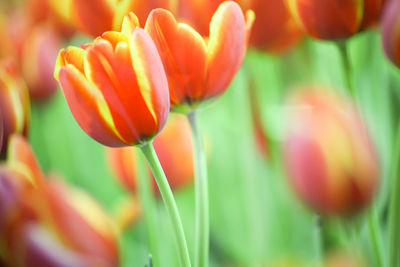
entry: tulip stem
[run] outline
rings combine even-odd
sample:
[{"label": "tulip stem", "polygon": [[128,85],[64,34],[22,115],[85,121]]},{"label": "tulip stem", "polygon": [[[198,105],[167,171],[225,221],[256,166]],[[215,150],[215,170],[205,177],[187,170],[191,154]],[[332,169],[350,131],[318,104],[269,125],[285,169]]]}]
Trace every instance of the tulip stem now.
[{"label": "tulip stem", "polygon": [[394,153],[392,156],[391,183],[391,192],[389,208],[389,243],[390,267],[399,267],[400,242],[400,233],[399,229],[400,221],[400,209],[399,205],[400,201],[400,181],[399,177],[400,149],[400,123],[398,126],[395,142],[395,148]]},{"label": "tulip stem", "polygon": [[167,179],[157,156],[153,146],[151,142],[143,145],[141,149],[149,164],[154,176],[160,192],[162,198],[166,207],[168,213],[170,217],[177,241],[179,254],[182,267],[191,267],[189,253],[186,240],[182,222],[180,216],[177,205]]},{"label": "tulip stem", "polygon": [[208,182],[205,151],[203,142],[199,130],[197,115],[197,111],[192,111],[188,116],[191,126],[195,157],[194,155],[195,177],[195,200],[196,214],[195,237],[196,242],[195,245],[195,267],[208,267],[209,247],[209,210],[208,187]]},{"label": "tulip stem", "polygon": [[375,255],[377,266],[378,267],[384,267],[383,247],[379,226],[379,220],[376,209],[374,203],[368,213],[368,224],[370,235],[370,237]]},{"label": "tulip stem", "polygon": [[137,173],[139,194],[140,201],[143,206],[143,210],[146,228],[146,232],[148,245],[151,256],[155,266],[160,266],[159,256],[158,251],[157,234],[156,215],[156,203],[151,182],[153,180],[149,176],[148,170],[144,160],[143,155],[139,154],[138,157],[138,169]]},{"label": "tulip stem", "polygon": [[354,99],[355,97],[355,89],[352,82],[351,77],[351,66],[350,61],[347,44],[347,41],[343,40],[336,42],[339,51],[343,66],[343,73],[347,89],[350,94]]}]

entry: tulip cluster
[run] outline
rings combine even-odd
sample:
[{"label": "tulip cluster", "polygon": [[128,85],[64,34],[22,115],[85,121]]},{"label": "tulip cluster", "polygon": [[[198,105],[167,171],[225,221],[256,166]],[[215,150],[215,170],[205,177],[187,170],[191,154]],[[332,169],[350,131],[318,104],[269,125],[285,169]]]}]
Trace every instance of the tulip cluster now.
[{"label": "tulip cluster", "polygon": [[119,259],[117,241],[113,223],[101,206],[83,191],[69,186],[57,178],[50,178],[46,180],[27,141],[21,135],[13,135],[10,139],[10,149],[7,164],[0,167],[0,232],[2,237],[0,244],[3,260],[10,266],[22,267],[43,266],[117,266]]}]

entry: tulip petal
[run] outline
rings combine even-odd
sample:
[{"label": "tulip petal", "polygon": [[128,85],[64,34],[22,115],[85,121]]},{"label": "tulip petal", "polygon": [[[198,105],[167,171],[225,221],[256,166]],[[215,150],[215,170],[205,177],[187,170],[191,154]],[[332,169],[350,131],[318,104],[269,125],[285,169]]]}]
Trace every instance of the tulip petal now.
[{"label": "tulip petal", "polygon": [[229,1],[221,4],[214,15],[210,24],[210,36],[208,45],[207,58],[206,98],[208,98],[221,94],[226,90],[238,69],[239,69],[245,54],[247,39],[247,33],[245,20],[242,12],[240,8],[236,3]]},{"label": "tulip petal", "polygon": [[[153,115],[153,120],[155,123],[158,130],[162,129],[168,117],[170,106],[168,83],[164,68],[156,47],[149,35],[143,29],[135,29],[130,40],[130,48],[133,67],[136,73],[141,95],[149,112]],[[142,120],[143,128],[147,122],[146,120]],[[144,118],[143,113],[139,116]]]},{"label": "tulip petal", "polygon": [[206,55],[206,45],[202,37],[192,28],[185,24],[176,22],[173,16],[169,11],[162,9],[156,9],[151,12],[146,23],[145,29],[153,39],[156,45],[161,57],[168,76],[170,91],[170,96],[172,105],[181,104],[186,101],[192,101],[200,98],[204,90],[205,65]]},{"label": "tulip petal", "polygon": [[114,147],[123,146],[124,144],[123,140],[119,135],[115,128],[111,114],[106,102],[100,92],[91,85],[79,71],[72,65],[68,65],[60,69],[59,78],[64,94],[73,115],[80,126],[86,133],[97,141],[105,145]]}]

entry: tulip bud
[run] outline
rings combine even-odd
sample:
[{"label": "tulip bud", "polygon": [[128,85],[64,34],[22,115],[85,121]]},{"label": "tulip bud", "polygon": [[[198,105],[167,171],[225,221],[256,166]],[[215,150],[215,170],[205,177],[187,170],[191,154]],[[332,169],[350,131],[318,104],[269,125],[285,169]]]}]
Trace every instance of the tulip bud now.
[{"label": "tulip bud", "polygon": [[398,67],[400,67],[400,33],[397,26],[400,22],[400,1],[392,0],[387,3],[383,14],[381,28],[382,26],[382,39],[383,47],[387,57]]},{"label": "tulip bud", "polygon": [[329,91],[318,88],[311,88],[298,93],[294,96],[291,103],[293,109],[290,115],[288,131],[284,149],[284,153],[290,182],[294,190],[303,201],[317,212],[326,215],[349,215],[359,211],[370,203],[378,184],[379,170],[379,161],[368,132],[361,117],[353,104]]},{"label": "tulip bud", "polygon": [[303,27],[308,34],[315,38],[319,39],[330,40],[341,39],[350,37],[360,31],[373,25],[379,18],[383,1],[379,0],[345,0],[341,1],[331,0],[286,0],[294,16]]},{"label": "tulip bud", "polygon": [[24,77],[26,82],[32,99],[43,100],[52,95],[57,90],[57,83],[53,76],[54,68],[58,52],[62,43],[58,33],[49,25],[40,25],[35,28],[25,42],[22,54],[22,59],[21,63]]},{"label": "tulip bud", "polygon": [[154,137],[163,127],[167,119],[170,107],[169,102],[168,81],[160,57],[152,40],[144,30],[137,28],[138,21],[135,15],[131,13],[125,17],[121,32],[106,32],[92,43],[82,46],[84,48],[72,47],[60,51],[55,72],[55,77],[60,83],[66,99],[73,114],[78,123],[85,132],[94,139],[107,146],[119,147],[146,143]]},{"label": "tulip bud", "polygon": [[[193,180],[193,155],[191,131],[186,118],[182,115],[175,114],[168,122],[164,130],[154,139],[153,144],[158,157],[172,189],[181,187],[186,185]],[[138,150],[129,146],[124,148],[112,148],[107,150],[107,157],[115,176],[126,188],[132,192],[136,193],[137,169],[138,166],[137,157]],[[153,178],[153,187],[156,192],[158,190],[154,179]],[[149,169],[149,175],[151,174]]]},{"label": "tulip bud", "polygon": [[4,156],[7,149],[8,138],[13,133],[18,133],[27,134],[30,114],[30,108],[28,92],[26,88],[25,84],[19,75],[14,64],[10,61],[3,61],[0,65],[0,115],[2,123],[0,129],[2,133],[2,143],[0,152],[0,156]]}]

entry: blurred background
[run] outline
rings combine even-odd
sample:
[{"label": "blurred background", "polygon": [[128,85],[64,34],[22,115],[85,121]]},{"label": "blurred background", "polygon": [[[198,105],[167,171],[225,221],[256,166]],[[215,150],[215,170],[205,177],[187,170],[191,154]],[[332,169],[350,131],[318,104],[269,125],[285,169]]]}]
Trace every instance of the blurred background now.
[{"label": "blurred background", "polygon": [[[380,21],[381,7],[373,22],[364,29],[356,29],[344,37],[349,66],[343,66],[343,45],[331,40],[338,37],[321,36],[301,26],[291,14],[287,5],[280,0],[239,1],[244,10],[253,9],[256,15],[248,51],[241,68],[226,92],[203,109],[200,116],[206,147],[209,181],[210,207],[210,266],[242,267],[249,266],[380,266],[371,235],[371,220],[375,224],[385,267],[389,261],[386,253],[389,248],[388,224],[393,152],[395,145],[395,130],[398,126],[400,71],[387,58],[382,47]],[[54,65],[59,50],[64,47],[86,43],[105,31],[113,29],[121,3],[126,1],[92,1],[44,0],[0,0],[0,60],[13,62],[19,79],[23,79],[31,95],[25,134],[44,173],[56,173],[70,185],[84,190],[102,205],[118,229],[119,266],[147,266],[149,259],[146,230],[134,181],[140,161],[134,161],[135,150],[119,156],[87,136],[76,123],[61,90],[53,77]],[[359,115],[351,125],[365,125],[372,150],[372,159],[355,160],[356,168],[376,170],[379,182],[371,184],[372,188],[364,203],[343,213],[313,204],[318,198],[303,196],[291,178],[290,162],[305,159],[309,150],[292,153],[285,149],[293,129],[293,112],[292,97],[316,88],[329,98],[331,93],[349,102]],[[180,114],[170,114],[170,120],[160,136],[166,136],[155,145],[163,166],[171,173],[170,182],[180,210],[191,255],[194,249],[194,197],[190,131],[187,120]],[[220,1],[161,1],[132,1],[131,11],[137,13],[142,26],[149,11],[156,7],[168,8],[181,20],[190,25],[207,37],[209,21]],[[162,266],[179,266],[175,242],[169,218],[157,192],[157,251]],[[337,135],[315,129],[319,144],[326,142],[335,144]],[[321,117],[321,125],[315,126],[312,119],[303,125],[314,129],[330,123],[330,114]],[[312,173],[321,160],[310,158],[306,169]],[[355,180],[368,182],[368,175],[349,171],[350,175],[358,175]],[[334,99],[334,106],[347,113],[348,105]],[[353,19],[350,17],[333,15],[328,19]],[[363,138],[352,132],[349,140]],[[340,191],[333,198],[343,198],[346,194]],[[176,121],[180,124],[177,129],[168,130]],[[348,93],[349,77],[354,94]],[[321,190],[312,180],[308,186]],[[336,156],[334,150],[327,161]],[[351,201],[342,205],[352,206]],[[0,87],[7,87],[5,81]]]}]

